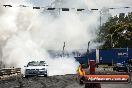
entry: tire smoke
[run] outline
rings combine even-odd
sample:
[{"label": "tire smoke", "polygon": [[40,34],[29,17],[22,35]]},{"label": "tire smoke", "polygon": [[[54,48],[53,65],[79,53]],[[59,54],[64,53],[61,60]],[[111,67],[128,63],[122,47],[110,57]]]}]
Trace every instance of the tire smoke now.
[{"label": "tire smoke", "polygon": [[[60,12],[60,14],[59,15],[57,11],[53,13],[49,11],[45,12],[45,11],[41,12],[38,10],[34,10],[31,8],[14,8],[16,7],[8,8],[0,7],[0,56],[2,63],[3,63],[8,67],[19,67],[24,68],[24,67],[27,63],[27,62],[35,60],[46,60],[49,65],[49,75],[54,75],[75,74],[77,68],[79,64],[73,57],[68,58],[68,57],[51,58],[48,52],[46,51],[51,50],[62,50],[63,42],[66,42],[66,50],[86,49],[87,47],[87,42],[96,39],[97,35],[96,34],[98,30],[99,24],[99,13],[97,12],[89,12],[85,11],[81,13],[74,11],[64,12]],[[81,6],[79,4],[75,7],[80,7],[85,6],[86,7],[90,6],[91,7],[96,6],[97,3],[93,2],[98,0],[77,0],[77,4],[81,2]],[[71,4],[70,1],[65,0],[56,0],[52,2],[55,7],[58,7],[58,1],[63,3],[61,7],[65,7],[65,6],[69,7],[74,4],[76,0],[71,0]],[[0,3],[14,3],[12,2],[5,2],[4,0],[0,0]],[[95,48],[97,44],[91,44],[91,48]],[[32,6],[30,2],[23,2],[28,5]],[[99,3],[102,3],[102,0],[99,0],[98,2],[102,7],[104,6]],[[111,3],[116,2],[116,1],[112,0],[113,2]],[[18,4],[22,2],[20,2],[15,3]],[[122,1],[120,0],[116,0],[118,1]],[[63,1],[66,3],[61,2]]]}]

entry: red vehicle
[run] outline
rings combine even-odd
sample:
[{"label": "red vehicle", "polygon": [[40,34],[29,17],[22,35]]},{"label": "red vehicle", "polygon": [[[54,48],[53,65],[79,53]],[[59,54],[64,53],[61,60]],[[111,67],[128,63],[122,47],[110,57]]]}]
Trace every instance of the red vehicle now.
[{"label": "red vehicle", "polygon": [[[85,67],[84,69],[82,65],[79,66],[78,71],[78,80],[80,84],[84,84],[85,86],[85,88],[101,88],[101,84],[99,83],[110,83],[108,82],[115,83],[126,83],[130,82],[130,75],[126,73],[126,74],[121,73],[119,74],[95,74],[95,72],[96,64],[94,60],[90,60],[89,63],[89,74],[85,74],[87,73]],[[115,68],[118,70],[119,70],[119,68]]]},{"label": "red vehicle", "polygon": [[[87,76],[85,71],[82,65],[80,65],[78,69],[78,75],[79,83],[82,84],[80,85],[85,84],[85,88],[101,88],[101,87],[100,83],[87,83],[87,77],[85,76]],[[96,65],[94,60],[90,60],[89,62],[90,74],[95,74],[95,65]]]}]

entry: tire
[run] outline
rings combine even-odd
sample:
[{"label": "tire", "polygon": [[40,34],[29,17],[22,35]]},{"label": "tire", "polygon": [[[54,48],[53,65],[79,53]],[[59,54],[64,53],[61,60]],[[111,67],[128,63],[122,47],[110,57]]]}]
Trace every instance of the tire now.
[{"label": "tire", "polygon": [[84,84],[82,80],[79,80],[79,84],[82,85]]},{"label": "tire", "polygon": [[120,72],[118,71],[120,70],[116,69],[117,72]]},{"label": "tire", "polygon": [[44,77],[47,77],[49,75],[45,74]]},{"label": "tire", "polygon": [[101,84],[99,83],[87,83],[86,85],[85,83],[85,88],[101,88]]},{"label": "tire", "polygon": [[85,78],[82,76],[81,78],[80,76],[79,83],[81,85],[85,84],[84,83]]},{"label": "tire", "polygon": [[25,75],[22,77],[27,78],[28,78],[28,75]]}]

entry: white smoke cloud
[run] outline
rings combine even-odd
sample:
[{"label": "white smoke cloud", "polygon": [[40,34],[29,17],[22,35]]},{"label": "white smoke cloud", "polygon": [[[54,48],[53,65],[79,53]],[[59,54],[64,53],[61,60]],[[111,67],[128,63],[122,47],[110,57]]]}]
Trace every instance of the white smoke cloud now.
[{"label": "white smoke cloud", "polygon": [[[49,75],[57,75],[72,74],[76,73],[76,70],[79,64],[80,63],[76,62],[74,58],[60,58],[52,59],[47,52],[50,46],[53,48],[56,46],[52,47],[52,46],[50,43],[57,41],[53,38],[59,34],[60,33],[53,33],[53,37],[50,33],[51,29],[55,32],[58,29],[53,29],[57,25],[52,23],[54,26],[53,28],[48,25],[49,23],[50,25],[51,20],[55,20],[52,17],[41,14],[39,13],[41,12],[33,10],[30,8],[0,8],[1,12],[0,20],[2,20],[0,26],[1,26],[0,33],[1,34],[0,39],[1,42],[5,42],[2,46],[1,44],[2,52],[2,60],[6,66],[7,67],[19,67],[23,68],[29,61],[38,60],[45,60],[48,62],[49,66]],[[48,18],[47,17],[51,19],[50,22]],[[49,28],[49,32],[48,30]]]},{"label": "white smoke cloud", "polygon": [[[34,40],[39,43],[43,45],[43,47],[47,48],[48,49],[62,50],[62,45],[65,40],[66,44],[66,49],[78,49],[82,48],[86,49],[88,41],[93,39],[97,36],[93,36],[94,32],[96,29],[96,25],[95,28],[95,29],[92,30],[90,29],[92,24],[93,26],[94,24],[97,20],[97,18],[92,18],[96,20],[92,20],[91,16],[87,17],[88,21],[86,20],[81,19],[77,14],[70,12],[72,13],[61,13],[61,15],[56,19],[52,18],[48,18],[49,16],[44,15],[44,17],[40,20],[48,20],[48,22],[44,22],[44,24],[43,23],[35,22],[38,23],[40,25],[44,25],[42,26],[44,27],[40,26],[42,28],[37,29],[31,28],[31,30],[30,31],[34,32],[31,34]],[[96,14],[92,14],[94,15],[96,16]],[[93,31],[93,35],[92,33]],[[42,39],[44,40],[41,40]]]},{"label": "white smoke cloud", "polygon": [[65,58],[56,58],[53,60],[54,59],[49,59],[48,62],[49,62],[49,66],[48,71],[49,69],[49,75],[60,75],[71,74],[75,74],[77,72],[77,68],[79,65],[79,63],[73,58],[63,57]]},{"label": "white smoke cloud", "polygon": [[128,6],[132,6],[132,1],[130,0],[124,0],[126,1],[122,0],[85,0],[85,4],[86,3],[88,7],[94,8],[98,8],[109,7],[119,7]]},{"label": "white smoke cloud", "polygon": [[[49,66],[50,75],[57,75],[72,74],[76,73],[76,70],[79,64],[75,60],[74,58],[51,58],[47,52],[47,50],[62,50],[63,42],[66,42],[66,48],[67,50],[86,49],[87,47],[87,42],[96,38],[96,32],[98,28],[99,24],[99,14],[98,12],[94,12],[92,13],[88,12],[78,13],[73,11],[65,12],[60,12],[60,15],[55,16],[51,13],[47,11],[47,14],[40,13],[40,11],[38,10],[34,10],[30,8],[6,8],[0,7],[0,37],[0,42],[4,43],[0,44],[0,48],[2,52],[2,60],[7,66],[8,67],[12,66],[19,67],[24,67],[28,61],[37,60],[45,60],[48,62]],[[76,6],[81,7],[86,7],[90,6],[91,7],[96,6],[96,3],[92,2],[96,0],[86,0],[89,2],[85,2],[81,0],[77,0],[78,5],[75,5],[75,0],[71,0],[71,2],[69,1],[65,1],[65,3],[61,4],[63,8],[64,7]],[[25,2],[7,2],[10,3],[17,4],[22,3],[26,4],[31,5],[28,1],[28,3],[24,1]],[[0,0],[0,3],[8,3],[3,0]],[[103,7],[104,6],[100,4],[103,1],[99,1],[99,5]],[[58,7],[57,6],[57,2],[54,2],[54,6]],[[94,45],[93,48],[95,44],[91,44]]]}]

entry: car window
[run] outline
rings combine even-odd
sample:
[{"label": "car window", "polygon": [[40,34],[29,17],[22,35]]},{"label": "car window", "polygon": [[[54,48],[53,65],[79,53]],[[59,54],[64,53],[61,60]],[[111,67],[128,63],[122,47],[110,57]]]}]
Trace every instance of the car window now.
[{"label": "car window", "polygon": [[29,66],[45,66],[46,65],[47,66],[45,62],[46,61],[39,61],[41,62],[35,61],[31,61],[33,62],[29,62],[28,65]]}]

